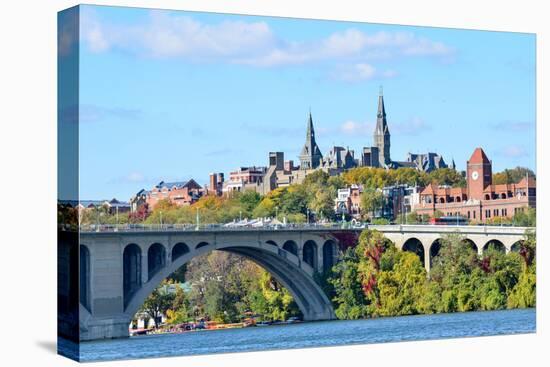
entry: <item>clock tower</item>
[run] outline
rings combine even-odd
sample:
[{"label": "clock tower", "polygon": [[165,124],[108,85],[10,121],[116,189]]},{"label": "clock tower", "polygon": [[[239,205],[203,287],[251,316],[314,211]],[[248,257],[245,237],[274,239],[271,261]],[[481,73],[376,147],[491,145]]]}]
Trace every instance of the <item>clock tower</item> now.
[{"label": "clock tower", "polygon": [[467,163],[467,190],[469,199],[483,200],[484,196],[483,192],[486,187],[492,184],[492,166],[491,162],[487,157],[482,148],[477,147],[474,151]]}]

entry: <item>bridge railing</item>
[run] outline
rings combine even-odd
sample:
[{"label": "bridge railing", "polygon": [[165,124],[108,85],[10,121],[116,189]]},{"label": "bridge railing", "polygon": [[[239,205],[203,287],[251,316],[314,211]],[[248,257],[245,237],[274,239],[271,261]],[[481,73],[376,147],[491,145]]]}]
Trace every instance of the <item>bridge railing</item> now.
[{"label": "bridge railing", "polygon": [[355,226],[347,225],[343,226],[342,223],[311,223],[309,224],[296,224],[249,226],[250,225],[236,226],[227,226],[224,224],[203,224],[199,226],[190,224],[120,224],[116,225],[106,224],[88,224],[80,226],[80,231],[85,232],[139,232],[148,231],[152,232],[163,231],[250,231],[256,230],[260,231],[265,230],[290,230],[341,229],[343,228],[350,229],[354,228],[359,229],[366,228],[366,226]]},{"label": "bridge railing", "polygon": [[241,231],[292,230],[333,230],[338,229],[358,231],[369,228],[384,231],[404,231],[416,229],[424,230],[437,229],[445,232],[459,230],[478,232],[485,232],[491,230],[500,230],[508,228],[512,231],[525,231],[527,227],[478,226],[474,226],[462,225],[463,226],[449,225],[419,224],[409,225],[400,224],[378,225],[370,225],[363,223],[357,224],[353,224],[349,222],[332,222],[330,223],[305,223],[254,225],[216,224],[202,224],[199,226],[192,224],[92,224],[80,225],[80,232],[167,232],[220,231]]}]

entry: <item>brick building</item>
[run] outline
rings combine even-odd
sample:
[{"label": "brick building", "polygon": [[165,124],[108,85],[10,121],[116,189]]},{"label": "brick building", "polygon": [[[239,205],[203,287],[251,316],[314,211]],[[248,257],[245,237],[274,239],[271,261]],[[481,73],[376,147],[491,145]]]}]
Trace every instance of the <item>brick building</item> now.
[{"label": "brick building", "polygon": [[172,182],[166,182],[162,181],[156,185],[149,191],[141,190],[131,199],[132,207],[132,211],[136,211],[139,207],[145,203],[147,204],[149,210],[153,210],[160,200],[168,200],[172,203],[179,206],[190,205],[199,199],[204,193],[203,188],[192,179],[188,181]]},{"label": "brick building", "polygon": [[467,188],[454,188],[443,186],[437,187],[431,184],[421,191],[419,203],[412,208],[419,215],[425,214],[433,216],[437,210],[446,215],[459,215],[475,222],[483,222],[496,217],[505,217],[509,218],[519,211],[523,211],[528,207],[536,208],[536,181],[534,177],[525,177],[520,182],[511,184],[492,184],[492,163],[481,148],[476,148],[467,164]]}]

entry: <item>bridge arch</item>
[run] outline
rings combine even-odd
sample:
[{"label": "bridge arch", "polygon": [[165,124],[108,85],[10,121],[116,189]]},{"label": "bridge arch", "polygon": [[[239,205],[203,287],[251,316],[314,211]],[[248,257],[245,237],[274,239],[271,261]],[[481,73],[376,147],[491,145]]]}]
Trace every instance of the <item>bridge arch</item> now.
[{"label": "bridge arch", "polygon": [[160,270],[165,267],[166,263],[166,250],[163,244],[158,243],[154,243],[149,246],[147,253],[148,278],[149,280]]},{"label": "bridge arch", "polygon": [[186,244],[182,242],[178,242],[173,246],[171,256],[171,260],[174,261],[178,258],[188,253],[189,253],[189,248]]},{"label": "bridge arch", "polygon": [[176,258],[169,264],[161,269],[147,282],[139,289],[125,298],[125,305],[124,314],[129,322],[149,295],[162,281],[179,268],[197,256],[203,255],[213,250],[225,251],[246,257],[256,263],[267,271],[291,293],[306,320],[326,320],[335,318],[331,303],[323,291],[315,282],[313,278],[314,269],[308,265],[302,263],[295,257],[288,258],[279,254],[280,250],[273,246],[264,247],[259,242],[244,244],[216,244],[216,246],[203,246],[198,250],[187,252]]},{"label": "bridge arch", "polygon": [[519,240],[512,244],[511,248],[510,246],[510,251],[515,252],[519,252],[524,243],[524,240]]},{"label": "bridge arch", "polygon": [[[436,238],[431,244],[429,248],[429,252],[430,270],[433,263],[433,261],[435,257],[439,255],[443,244],[442,238]],[[476,243],[472,240],[468,238],[463,238],[461,241],[461,245],[467,246],[469,248],[477,254],[478,253],[478,249]]]},{"label": "bridge arch", "polygon": [[477,253],[479,253],[479,248],[476,242],[469,238],[464,238],[462,242],[466,245],[470,247],[471,249]]},{"label": "bridge arch", "polygon": [[483,253],[491,248],[493,248],[498,251],[505,252],[506,252],[506,248],[504,244],[500,240],[496,239],[492,239],[488,241],[487,241],[483,247]]},{"label": "bridge arch", "polygon": [[426,254],[424,245],[419,239],[415,237],[410,237],[412,238],[407,239],[402,246],[402,250],[412,252],[419,256],[420,260],[422,264],[425,264],[425,260]]},{"label": "bridge arch", "polygon": [[310,266],[315,270],[318,270],[318,247],[315,241],[311,240],[309,240],[304,243],[303,248],[303,252],[302,257],[304,262]]},{"label": "bridge arch", "polygon": [[141,259],[142,261],[141,248],[136,244],[133,243],[126,246],[123,253],[123,298],[124,306],[126,307],[130,300],[141,287],[142,283],[142,278]]},{"label": "bridge arch", "polygon": [[296,256],[298,256],[298,247],[295,241],[291,240],[289,240],[283,243],[283,249],[295,255]]},{"label": "bridge arch", "polygon": [[323,270],[324,272],[328,271],[335,265],[338,260],[339,253],[338,252],[338,247],[335,241],[331,240],[327,240],[323,245],[323,257],[322,255],[323,263]]},{"label": "bridge arch", "polygon": [[275,241],[269,240],[265,242],[266,244],[271,245],[277,247],[278,247],[277,243]]},{"label": "bridge arch", "polygon": [[209,243],[207,242],[202,242],[198,243],[195,247],[195,249],[198,249],[204,247],[209,246]]}]

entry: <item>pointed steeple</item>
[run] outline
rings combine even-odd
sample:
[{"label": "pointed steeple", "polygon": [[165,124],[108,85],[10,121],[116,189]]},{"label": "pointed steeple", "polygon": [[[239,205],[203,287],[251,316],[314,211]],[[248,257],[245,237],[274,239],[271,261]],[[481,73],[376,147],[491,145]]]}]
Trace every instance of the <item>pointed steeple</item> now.
[{"label": "pointed steeple", "polygon": [[379,161],[381,167],[391,164],[390,151],[390,134],[387,122],[382,87],[380,87],[378,102],[378,106],[376,127],[373,136],[374,146],[378,148],[379,152]]},{"label": "pointed steeple", "polygon": [[307,125],[306,136],[306,140],[299,157],[301,164],[301,169],[313,169],[317,168],[320,164],[322,157],[320,150],[317,145],[315,139],[315,134],[312,117],[311,110],[310,108],[309,115]]},{"label": "pointed steeple", "polygon": [[315,139],[315,135],[312,118],[311,109],[310,109],[309,113],[309,117],[307,127],[306,137],[306,141],[309,139]]},{"label": "pointed steeple", "polygon": [[387,133],[385,132],[389,133],[389,131],[386,118],[386,114],[383,95],[383,90],[381,85],[380,89],[378,101],[377,122],[376,127],[376,132],[382,134]]}]

